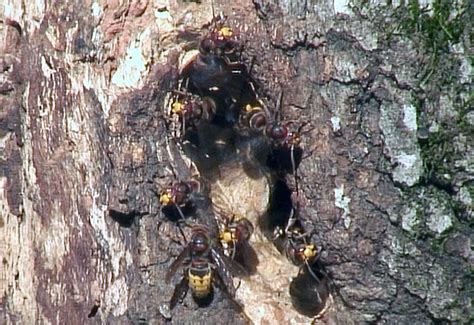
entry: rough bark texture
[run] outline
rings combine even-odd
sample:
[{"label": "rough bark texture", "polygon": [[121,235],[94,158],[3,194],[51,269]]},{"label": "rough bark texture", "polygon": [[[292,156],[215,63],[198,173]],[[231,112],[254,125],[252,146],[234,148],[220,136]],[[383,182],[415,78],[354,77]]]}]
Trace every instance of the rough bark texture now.
[{"label": "rough bark texture", "polygon": [[[309,122],[312,130],[303,136],[305,155],[300,167],[300,210],[307,227],[314,230],[313,240],[326,248],[322,260],[335,284],[331,302],[319,321],[338,324],[363,323],[468,323],[473,320],[472,296],[474,161],[474,120],[472,89],[472,6],[460,1],[464,14],[453,6],[451,19],[459,18],[459,33],[454,34],[446,20],[432,29],[449,35],[441,45],[422,42],[439,37],[419,22],[438,16],[419,14],[417,33],[410,31],[414,11],[402,7],[358,4],[353,11],[335,6],[333,1],[250,1],[231,3],[215,1],[215,10],[228,16],[227,23],[239,32],[245,45],[244,60],[256,59],[252,73],[269,103],[275,103],[282,89],[284,93],[283,114],[286,118]],[[164,282],[164,273],[181,249],[174,224],[164,219],[155,193],[186,166],[178,152],[170,149],[165,111],[168,92],[176,87],[181,55],[195,45],[202,28],[212,20],[211,4],[176,1],[37,1],[25,3],[6,0],[1,18],[0,99],[0,255],[0,321],[8,323],[165,323],[164,307],[173,292],[173,285]],[[172,312],[172,323],[249,323],[230,300],[218,292],[211,306],[199,309],[189,297]]]}]

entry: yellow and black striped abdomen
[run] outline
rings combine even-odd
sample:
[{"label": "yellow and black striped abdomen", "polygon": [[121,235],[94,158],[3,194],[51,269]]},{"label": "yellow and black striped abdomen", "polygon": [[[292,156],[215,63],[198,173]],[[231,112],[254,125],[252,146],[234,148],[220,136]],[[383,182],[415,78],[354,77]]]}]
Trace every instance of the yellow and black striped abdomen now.
[{"label": "yellow and black striped abdomen", "polygon": [[193,293],[193,296],[197,298],[204,298],[208,296],[212,293],[212,270],[211,265],[208,260],[198,258],[193,261],[188,271],[189,285]]}]

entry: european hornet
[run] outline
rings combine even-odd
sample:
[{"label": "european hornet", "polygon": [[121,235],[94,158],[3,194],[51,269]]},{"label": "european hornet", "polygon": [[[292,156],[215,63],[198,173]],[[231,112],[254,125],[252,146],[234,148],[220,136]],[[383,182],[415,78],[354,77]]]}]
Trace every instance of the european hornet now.
[{"label": "european hornet", "polygon": [[211,22],[214,26],[199,42],[199,52],[189,63],[185,65],[181,72],[181,79],[186,82],[187,90],[193,93],[202,96],[208,96],[215,100],[217,108],[217,115],[224,117],[227,124],[233,124],[237,118],[239,113],[238,103],[252,92],[249,80],[250,76],[246,66],[241,60],[240,55],[242,47],[236,37],[235,33],[230,27],[226,26],[221,22],[222,18],[218,17]]},{"label": "european hornet", "polygon": [[227,219],[222,230],[221,231],[219,237],[224,248],[225,253],[233,259],[235,258],[236,252],[239,248],[239,246],[247,246],[250,238],[254,230],[254,226],[252,224],[248,219],[235,215],[234,215],[229,219]]},{"label": "european hornet", "polygon": [[237,263],[224,254],[221,247],[218,247],[211,239],[209,229],[201,225],[197,225],[192,228],[191,240],[172,264],[166,275],[166,281],[169,282],[180,266],[183,267],[183,276],[180,282],[176,286],[170,302],[170,309],[174,308],[178,302],[182,302],[190,287],[195,301],[200,305],[204,305],[208,304],[212,301],[214,285],[223,285],[224,288],[232,298],[235,296],[236,289],[233,282],[233,276],[244,277],[248,275],[247,271]]},{"label": "european hornet", "polygon": [[188,181],[179,181],[172,184],[160,193],[159,198],[163,213],[168,217],[176,219],[176,217],[180,218],[184,220],[187,213],[204,204],[208,204],[207,199],[207,193],[206,195],[207,188],[202,180],[198,178],[193,178]]},{"label": "european hornet", "polygon": [[[200,42],[199,47],[199,51],[201,55],[215,55],[229,60],[229,56],[235,54],[236,50],[240,50],[241,47],[239,43],[236,38],[236,35],[233,30],[229,27],[219,23],[219,27],[216,25]],[[231,64],[228,60],[226,63]]]},{"label": "european hornet", "polygon": [[239,40],[239,35],[230,27],[225,24],[226,17],[220,15],[216,17],[213,10],[213,18],[210,24],[212,27],[208,33],[201,39],[199,46],[199,51],[202,56],[206,56],[213,55],[224,59],[227,65],[231,66],[235,62],[241,61],[238,59],[243,49],[243,47]]},{"label": "european hornet", "polygon": [[316,263],[320,256],[321,248],[308,241],[308,233],[304,232],[298,221],[294,216],[294,210],[292,210],[285,229],[278,226],[275,228],[273,240],[279,250],[285,253],[285,254],[290,261],[296,265],[302,267],[306,266],[309,273],[313,275],[316,280],[319,280],[312,268]]},{"label": "european hornet", "polygon": [[202,121],[210,121],[214,118],[216,111],[216,102],[209,97],[204,97],[202,98],[198,96],[189,94],[187,92],[175,91],[177,95],[170,106],[170,112],[178,117],[182,130],[182,134],[185,134],[186,130],[189,128],[195,129],[198,124]]},{"label": "european hornet", "polygon": [[276,118],[270,118],[269,112],[265,109],[263,105],[256,105],[246,104],[243,108],[239,123],[251,133],[264,135],[270,142],[272,148],[266,162],[269,167],[275,170],[292,173],[296,176],[296,169],[301,161],[303,152],[300,146],[303,129],[308,123],[302,123],[299,125],[293,120],[281,122]]},{"label": "european hornet", "polygon": [[305,127],[306,123],[301,124],[299,127],[296,127],[296,122],[291,120],[284,122],[272,121],[267,110],[262,107],[264,105],[256,105],[246,104],[243,108],[241,119],[242,125],[257,133],[262,133],[272,140],[275,145],[288,148],[291,146],[296,146],[300,144],[301,140],[302,129]]},{"label": "european hornet", "polygon": [[[307,241],[307,234],[302,232],[302,228],[294,227],[295,219],[290,217],[288,225],[284,232],[277,227],[275,231],[276,233],[275,243],[279,249],[283,250],[289,260],[296,265],[300,267],[297,278],[293,279],[290,289],[290,293],[296,309],[298,310],[298,300],[305,300],[312,301],[316,305],[315,310],[323,302],[320,291],[321,284],[326,277],[322,279],[316,274],[320,272],[315,268],[321,249],[312,244]],[[308,291],[303,291],[308,288]]]},{"label": "european hornet", "polygon": [[219,235],[219,239],[224,249],[225,254],[241,264],[247,270],[251,273],[255,273],[258,262],[258,258],[256,253],[250,244],[249,240],[254,231],[254,226],[248,219],[235,214],[230,218],[225,218],[225,221],[222,225]]}]

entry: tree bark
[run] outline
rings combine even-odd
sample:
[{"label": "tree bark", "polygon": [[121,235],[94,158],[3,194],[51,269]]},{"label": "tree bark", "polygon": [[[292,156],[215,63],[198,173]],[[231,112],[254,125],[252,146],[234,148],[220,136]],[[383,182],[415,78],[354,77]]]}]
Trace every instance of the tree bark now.
[{"label": "tree bark", "polygon": [[[176,88],[183,53],[195,47],[204,27],[212,21],[212,2],[152,1],[51,1],[24,3],[14,0],[5,3],[1,28],[0,91],[1,114],[0,121],[0,228],[2,264],[0,270],[0,319],[8,323],[134,323],[163,323],[171,321],[165,308],[174,288],[163,279],[173,258],[182,250],[174,224],[162,217],[156,191],[165,186],[188,163],[170,143],[167,110],[170,91]],[[453,36],[439,56],[402,32],[393,13],[402,12],[400,7],[358,5],[352,10],[330,1],[253,1],[234,3],[214,0],[214,12],[223,12],[244,43],[243,60],[249,64],[255,58],[252,72],[262,97],[274,106],[283,91],[282,116],[309,124],[303,140],[304,157],[298,171],[300,214],[306,226],[315,232],[311,238],[325,249],[321,259],[334,283],[331,300],[317,322],[342,324],[471,322],[474,317],[472,306],[472,271],[474,256],[471,249],[474,185],[472,87],[472,67],[468,60],[471,24],[466,14],[459,14],[462,30],[456,43]],[[218,292],[210,308],[197,308],[189,298],[172,312],[172,323],[279,322],[272,314],[258,320],[244,315],[234,303]],[[292,175],[286,181],[294,188]],[[458,2],[470,10],[467,2]]]}]

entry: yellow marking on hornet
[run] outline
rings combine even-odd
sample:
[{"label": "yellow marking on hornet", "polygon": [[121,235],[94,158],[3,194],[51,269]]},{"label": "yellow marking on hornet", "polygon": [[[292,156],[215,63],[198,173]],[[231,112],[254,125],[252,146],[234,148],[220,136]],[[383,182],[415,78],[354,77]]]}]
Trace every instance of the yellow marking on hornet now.
[{"label": "yellow marking on hornet", "polygon": [[233,241],[235,238],[235,236],[233,232],[229,231],[223,231],[225,232],[221,232],[220,236],[222,241],[225,241],[227,243]]},{"label": "yellow marking on hornet", "polygon": [[185,106],[181,103],[177,101],[172,104],[172,112],[176,114],[181,113],[183,110],[183,106]]},{"label": "yellow marking on hornet", "polygon": [[233,36],[233,32],[231,28],[227,27],[224,27],[219,30],[219,35],[224,38],[232,37]]},{"label": "yellow marking on hornet", "polygon": [[249,104],[246,104],[244,108],[245,112],[249,113],[256,110],[261,110],[261,107],[257,106],[253,106]]},{"label": "yellow marking on hornet", "polygon": [[193,292],[196,297],[201,298],[208,296],[210,292],[211,284],[211,273],[206,274],[202,277],[194,275],[190,272],[189,274],[190,286],[192,288]]},{"label": "yellow marking on hornet", "polygon": [[316,256],[317,253],[315,245],[311,244],[312,245],[306,245],[305,250],[304,248],[304,253],[303,253],[306,258],[310,258]]},{"label": "yellow marking on hornet", "polygon": [[165,192],[161,194],[160,199],[160,204],[163,205],[168,205],[171,201],[172,203],[172,198],[170,194],[166,192]]}]

